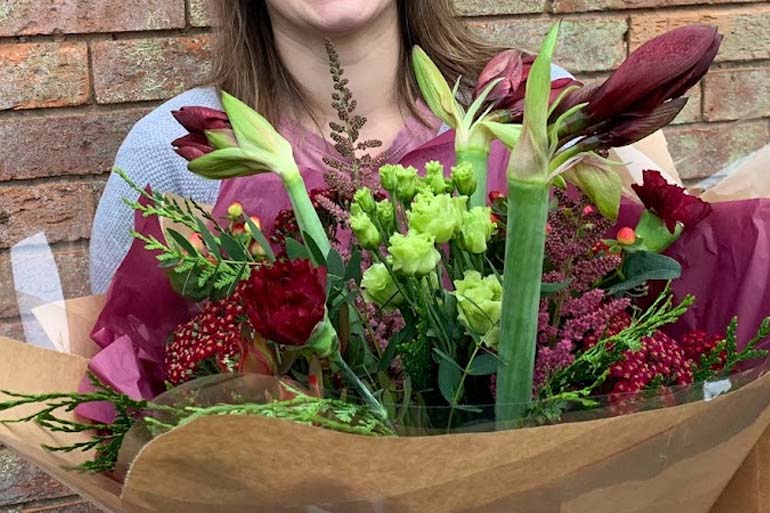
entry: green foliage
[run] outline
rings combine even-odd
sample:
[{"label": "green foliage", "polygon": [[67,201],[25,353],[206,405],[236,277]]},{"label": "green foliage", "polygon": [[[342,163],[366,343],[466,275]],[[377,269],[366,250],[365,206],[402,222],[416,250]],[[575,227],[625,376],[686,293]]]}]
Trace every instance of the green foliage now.
[{"label": "green foliage", "polygon": [[[44,446],[45,449],[54,452],[95,452],[93,459],[80,465],[77,470],[92,473],[108,472],[114,469],[123,440],[126,434],[147,407],[147,401],[135,401],[124,395],[116,392],[104,384],[95,376],[89,373],[88,378],[96,391],[89,393],[20,394],[7,391],[0,391],[0,395],[9,396],[12,400],[0,403],[0,411],[10,410],[19,406],[34,405],[41,405],[41,409],[36,412],[15,420],[0,421],[7,424],[33,421],[40,426],[52,432],[61,433],[89,433],[92,437],[87,441],[61,446]],[[72,412],[81,405],[103,402],[111,403],[116,409],[116,419],[110,424],[88,424],[66,419],[57,416],[57,412]]]},{"label": "green foliage", "polygon": [[639,250],[627,253],[621,271],[623,279],[618,283],[611,285],[607,290],[610,295],[628,291],[644,285],[649,281],[660,280],[672,280],[680,277],[682,269],[678,261],[666,256],[648,251]]},{"label": "green foliage", "polygon": [[746,362],[763,359],[768,356],[768,351],[757,349],[758,345],[770,337],[770,318],[764,319],[760,325],[757,333],[746,345],[742,350],[738,350],[737,338],[738,318],[733,318],[727,328],[725,339],[716,345],[716,347],[702,358],[694,372],[694,377],[696,382],[714,381],[728,376],[734,372],[739,365]]},{"label": "green foliage", "polygon": [[208,407],[187,407],[176,410],[172,415],[176,420],[171,423],[161,421],[153,417],[145,417],[144,421],[156,436],[177,427],[185,425],[204,417],[232,415],[247,416],[261,416],[289,421],[306,425],[317,426],[336,431],[367,436],[390,436],[394,434],[387,425],[367,407],[340,400],[320,398],[308,395],[298,389],[287,384],[282,385],[295,397],[291,399],[260,404],[253,403],[239,404],[220,404]]}]

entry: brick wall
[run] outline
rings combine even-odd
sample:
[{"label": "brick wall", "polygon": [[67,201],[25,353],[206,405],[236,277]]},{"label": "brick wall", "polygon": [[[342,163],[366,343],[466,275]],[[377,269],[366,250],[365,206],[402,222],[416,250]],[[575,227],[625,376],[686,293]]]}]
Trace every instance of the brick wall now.
[{"label": "brick wall", "polygon": [[[87,240],[96,203],[117,147],[131,125],[159,101],[183,91],[205,78],[210,40],[204,0],[0,0],[0,253],[0,335],[22,337],[11,282],[10,260],[6,249],[35,230],[47,233],[60,268],[70,271],[62,278],[65,294],[76,297],[87,293]],[[755,0],[455,0],[474,30],[505,44],[533,49],[554,16],[566,19],[558,57],[561,64],[585,79],[601,77],[620,63],[630,50],[656,34],[686,23],[704,22],[718,25],[727,36],[715,70],[694,91],[691,103],[667,134],[685,180],[697,181],[751,150],[770,142],[770,3]],[[18,459],[9,450],[0,448],[0,513],[24,511],[74,513],[95,511],[63,488]]]}]

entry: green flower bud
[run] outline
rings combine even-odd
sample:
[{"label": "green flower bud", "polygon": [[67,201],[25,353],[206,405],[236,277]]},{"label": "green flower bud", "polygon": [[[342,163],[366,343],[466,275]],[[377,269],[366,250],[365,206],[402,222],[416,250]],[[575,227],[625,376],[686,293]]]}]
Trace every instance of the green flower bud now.
[{"label": "green flower bud", "polygon": [[476,176],[472,165],[468,162],[463,162],[453,167],[451,173],[452,183],[459,193],[463,195],[470,196],[476,191],[477,185]]},{"label": "green flower bud", "polygon": [[501,313],[503,288],[496,276],[488,276],[484,278],[476,271],[466,271],[463,279],[454,281],[455,295],[458,301],[458,319],[466,328],[483,337],[487,345],[496,346],[499,339],[499,324]]},{"label": "green flower bud", "polygon": [[365,212],[368,214],[373,214],[376,209],[376,203],[373,195],[371,191],[368,187],[364,187],[356,191],[353,199],[354,203],[360,206],[363,212]]},{"label": "green flower bud", "polygon": [[388,164],[381,167],[379,171],[380,179],[381,184],[384,189],[388,191],[395,191],[397,184],[397,180],[396,175],[397,169],[402,166]]},{"label": "green flower bud", "polygon": [[424,276],[434,270],[441,257],[435,246],[435,240],[431,235],[420,233],[411,230],[405,235],[396,232],[389,240],[390,245],[388,249],[390,262],[394,270],[410,276]]},{"label": "green flower bud", "polygon": [[403,297],[400,293],[397,285],[394,281],[392,276],[385,265],[381,263],[376,263],[364,272],[361,283],[364,297],[366,301],[376,304],[381,307],[395,307],[403,301]]},{"label": "green flower bud", "polygon": [[448,242],[459,231],[461,218],[457,214],[457,210],[450,195],[448,194],[434,195],[429,192],[423,192],[416,196],[407,215],[410,229],[420,233],[431,235],[437,243],[442,244]]},{"label": "green flower bud", "polygon": [[390,200],[386,199],[377,203],[376,208],[376,214],[384,230],[389,233],[393,231],[395,227],[395,210],[393,205]]},{"label": "green flower bud", "polygon": [[489,207],[475,207],[463,213],[461,227],[461,245],[468,251],[475,254],[480,254],[486,252],[487,248],[487,244],[496,231],[497,225],[493,222],[491,208]]},{"label": "green flower bud", "polygon": [[350,216],[349,220],[350,226],[353,233],[360,246],[366,249],[375,249],[380,246],[381,240],[380,234],[370,217],[365,213],[361,212]]},{"label": "green flower bud", "polygon": [[396,196],[401,200],[405,202],[411,202],[417,192],[418,180],[417,170],[413,167],[404,168],[403,166],[398,166],[396,169],[396,179],[397,183],[396,188]]},{"label": "green flower bud", "polygon": [[444,179],[444,169],[443,165],[436,161],[430,161],[425,166],[425,171],[426,171],[424,179],[425,185],[435,194],[443,194],[449,192],[450,184]]}]

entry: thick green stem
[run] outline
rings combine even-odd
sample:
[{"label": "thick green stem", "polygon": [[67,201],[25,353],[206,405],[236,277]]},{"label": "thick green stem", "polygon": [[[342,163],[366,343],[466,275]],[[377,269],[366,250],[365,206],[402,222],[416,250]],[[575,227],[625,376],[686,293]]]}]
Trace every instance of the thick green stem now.
[{"label": "thick green stem", "polygon": [[519,418],[525,413],[532,394],[543,264],[547,217],[549,204],[549,185],[544,182],[524,182],[514,179],[509,179],[508,215],[500,339],[498,349],[500,359],[497,375],[496,415],[499,425],[503,426]]},{"label": "thick green stem", "polygon": [[284,179],[284,184],[290,198],[295,216],[299,227],[303,235],[307,234],[313,241],[320,250],[324,256],[329,254],[331,247],[327,234],[310,199],[303,179],[298,171],[295,173],[287,174]]},{"label": "thick green stem", "polygon": [[488,166],[489,150],[476,148],[457,149],[457,164],[468,163],[472,165],[476,178],[477,187],[475,191],[471,197],[469,207],[486,206],[487,200],[488,176]]}]

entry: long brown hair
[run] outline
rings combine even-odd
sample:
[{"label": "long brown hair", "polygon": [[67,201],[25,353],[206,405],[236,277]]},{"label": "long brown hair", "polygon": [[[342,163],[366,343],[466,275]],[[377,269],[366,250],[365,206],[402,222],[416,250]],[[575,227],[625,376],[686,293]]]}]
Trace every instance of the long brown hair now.
[{"label": "long brown hair", "polygon": [[[247,102],[273,122],[277,121],[279,104],[284,112],[288,104],[294,115],[313,114],[302,87],[293,78],[283,64],[276,49],[271,23],[265,0],[213,0],[217,31],[217,47],[214,54],[214,84]],[[399,90],[398,94],[413,113],[417,113],[416,104],[419,92],[410,61],[410,50],[415,45],[421,46],[434,61],[450,83],[454,83],[460,76],[468,84],[474,82],[485,63],[501,49],[491,45],[474,36],[456,15],[452,0],[396,0],[402,41]]]}]

